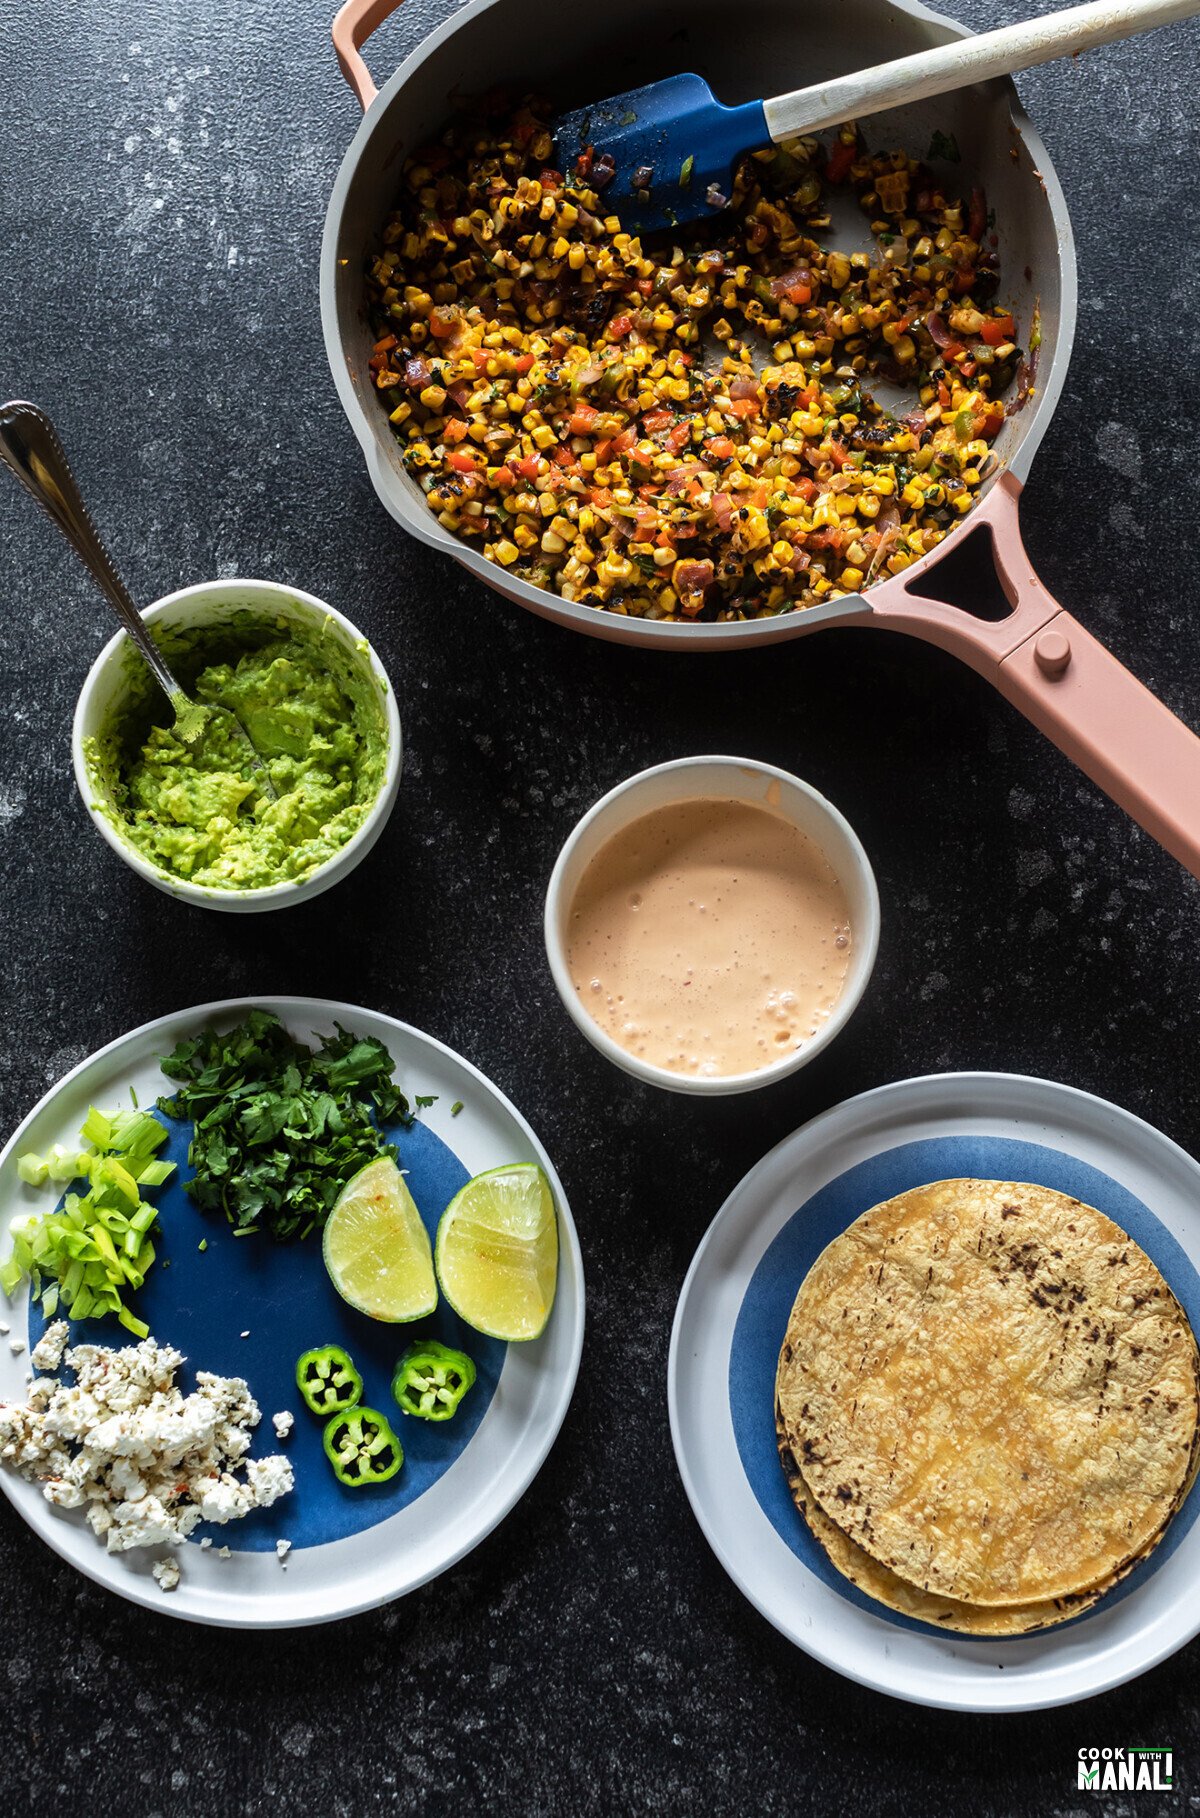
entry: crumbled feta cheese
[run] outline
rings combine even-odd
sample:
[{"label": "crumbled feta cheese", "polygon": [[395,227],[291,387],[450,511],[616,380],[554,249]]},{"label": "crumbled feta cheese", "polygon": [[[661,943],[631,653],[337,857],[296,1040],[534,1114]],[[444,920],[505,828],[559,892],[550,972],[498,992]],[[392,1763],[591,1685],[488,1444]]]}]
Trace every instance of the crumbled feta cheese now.
[{"label": "crumbled feta cheese", "polygon": [[179,1565],[173,1557],[169,1556],[154,1564],[152,1574],[164,1593],[172,1591],[178,1586],[181,1576]]},{"label": "crumbled feta cheese", "polygon": [[245,1330],[240,1333],[240,1338],[244,1340],[248,1338],[250,1334],[249,1330]]},{"label": "crumbled feta cheese", "polygon": [[201,1549],[209,1549],[212,1547],[213,1543],[210,1537],[206,1536],[201,1538],[199,1544]]},{"label": "crumbled feta cheese", "polygon": [[227,1545],[223,1545],[218,1551],[218,1556],[222,1559],[227,1560],[232,1557],[231,1549]]},{"label": "crumbled feta cheese", "polygon": [[60,1368],[64,1352],[69,1339],[69,1326],[67,1320],[58,1320],[48,1326],[31,1353],[31,1361],[36,1370],[53,1374]]},{"label": "crumbled feta cheese", "polygon": [[285,1560],[292,1548],[292,1544],[289,1540],[281,1539],[276,1542],[275,1549],[277,1556],[281,1563]]},{"label": "crumbled feta cheese", "polygon": [[0,1336],[8,1336],[11,1328],[7,1323],[0,1322]]},{"label": "crumbled feta cheese", "polygon": [[[89,1525],[110,1551],[186,1540],[202,1519],[224,1523],[271,1504],[294,1487],[291,1464],[283,1455],[245,1459],[260,1412],[244,1381],[198,1371],[196,1391],[185,1397],[174,1381],[183,1360],[180,1352],[149,1339],[120,1350],[80,1344],[64,1355],[76,1381],[69,1386],[46,1376],[33,1381],[27,1404],[0,1404],[0,1460],[42,1485],[45,1499],[62,1508],[84,1508]],[[61,1350],[57,1323],[45,1333],[33,1360],[41,1365]],[[244,1463],[244,1480],[234,1474]]]},{"label": "crumbled feta cheese", "polygon": [[10,1350],[14,1356],[22,1354],[26,1348],[25,1341],[18,1338],[10,1339]]},{"label": "crumbled feta cheese", "polygon": [[289,1411],[276,1412],[272,1417],[272,1422],[277,1438],[282,1441],[288,1437],[292,1430],[294,1423],[294,1415]]}]

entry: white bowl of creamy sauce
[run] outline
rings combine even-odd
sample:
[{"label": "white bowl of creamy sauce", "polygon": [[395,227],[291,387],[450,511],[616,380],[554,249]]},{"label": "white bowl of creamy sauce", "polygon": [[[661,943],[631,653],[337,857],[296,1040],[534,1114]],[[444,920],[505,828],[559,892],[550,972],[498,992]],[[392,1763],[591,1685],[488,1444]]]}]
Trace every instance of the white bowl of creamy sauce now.
[{"label": "white bowl of creamy sauce", "polygon": [[767,1085],[809,1063],[841,1029],[859,1002],[874,966],[879,936],[879,899],[873,872],[861,842],[840,812],[809,784],[772,766],[731,756],[682,759],[639,773],[602,798],[576,826],[555,864],[545,902],[545,938],[551,970],[564,1005],[585,1036],[616,1065],[646,1082],[685,1093],[728,1094]]}]

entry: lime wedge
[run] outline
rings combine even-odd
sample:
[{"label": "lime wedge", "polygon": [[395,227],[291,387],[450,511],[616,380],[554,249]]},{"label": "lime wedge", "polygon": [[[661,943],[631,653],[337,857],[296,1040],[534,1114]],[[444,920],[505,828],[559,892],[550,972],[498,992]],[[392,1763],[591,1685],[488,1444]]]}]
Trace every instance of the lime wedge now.
[{"label": "lime wedge", "polygon": [[437,1276],[447,1301],[466,1323],[491,1336],[508,1340],[530,1340],[539,1336],[547,1324],[555,1294],[558,1254],[557,1221],[552,1191],[543,1170],[535,1164],[513,1164],[476,1175],[451,1201],[438,1226],[435,1254]]},{"label": "lime wedge", "polygon": [[390,1157],[380,1157],[363,1168],[346,1184],[326,1223],[323,1240],[324,1261],[337,1292],[352,1306],[376,1320],[396,1323],[414,1321],[434,1311],[438,1297],[429,1237],[403,1175]]}]

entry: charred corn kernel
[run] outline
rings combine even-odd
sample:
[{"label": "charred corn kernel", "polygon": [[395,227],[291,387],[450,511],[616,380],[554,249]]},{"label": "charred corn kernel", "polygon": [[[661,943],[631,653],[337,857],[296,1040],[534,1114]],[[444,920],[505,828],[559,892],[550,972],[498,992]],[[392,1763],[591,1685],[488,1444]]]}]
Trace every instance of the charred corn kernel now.
[{"label": "charred corn kernel", "polygon": [[856,591],[862,587],[864,576],[862,569],[853,565],[847,565],[841,572],[839,579],[841,586],[848,591]]},{"label": "charred corn kernel", "polygon": [[516,544],[506,539],[502,539],[490,547],[489,552],[496,561],[505,566],[510,566],[519,559],[519,550]]},{"label": "charred corn kernel", "polygon": [[538,541],[537,533],[528,526],[523,524],[517,526],[513,533],[513,540],[521,550],[527,550],[537,545]]},{"label": "charred corn kernel", "polygon": [[563,553],[567,546],[566,541],[551,530],[546,530],[540,540],[540,547],[545,553],[557,555]]},{"label": "charred corn kernel", "polygon": [[432,411],[439,411],[444,407],[447,393],[440,385],[429,384],[420,392],[420,402],[428,409]]}]

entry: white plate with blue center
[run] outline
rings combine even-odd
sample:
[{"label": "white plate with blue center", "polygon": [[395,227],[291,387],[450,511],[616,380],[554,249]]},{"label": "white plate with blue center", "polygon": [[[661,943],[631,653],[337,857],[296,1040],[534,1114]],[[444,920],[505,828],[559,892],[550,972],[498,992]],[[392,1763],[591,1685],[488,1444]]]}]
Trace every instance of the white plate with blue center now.
[{"label": "white plate with blue center", "polygon": [[[162,1118],[171,1134],[161,1154],[179,1164],[170,1182],[150,1195],[159,1209],[158,1259],[132,1304],[159,1343],[172,1344],[188,1359],[176,1380],[186,1394],[198,1369],[245,1378],[263,1414],[250,1455],[282,1452],[292,1461],[296,1488],[273,1506],[221,1527],[201,1527],[187,1543],[109,1555],[82,1518],[48,1505],[39,1487],[4,1468],[0,1485],[26,1521],[57,1553],[105,1587],[163,1613],[231,1627],[288,1627],[339,1618],[402,1596],[459,1560],[502,1520],[530,1484],[562,1425],[576,1381],[584,1329],[584,1281],[578,1241],[568,1203],[549,1156],[519,1112],[476,1068],[440,1043],[401,1022],[365,1009],[309,998],[257,998],[208,1004],[146,1024],[99,1051],[60,1081],[25,1120],[0,1155],[0,1230],[16,1215],[53,1209],[53,1195],[20,1182],[15,1161],[22,1152],[74,1144],[89,1107],[149,1107],[175,1087],[161,1072],[160,1059],[208,1023],[230,1028],[256,1006],[275,1013],[295,1037],[313,1047],[341,1026],[384,1043],[395,1061],[395,1078],[409,1099],[433,1097],[411,1126],[387,1130],[430,1235],[451,1198],[470,1176],[507,1162],[537,1161],[549,1177],[557,1206],[560,1253],[556,1300],[545,1333],[533,1342],[505,1344],[469,1329],[442,1300],[433,1316],[412,1324],[384,1325],[352,1310],[333,1290],[322,1261],[319,1237],[279,1245],[263,1234],[237,1240],[223,1220],[201,1212],[182,1190],[191,1125]],[[329,1342],[346,1347],[364,1378],[364,1403],[388,1413],[405,1449],[401,1473],[383,1485],[349,1488],[338,1484],[322,1449],[322,1422],[306,1410],[295,1383],[295,1364],[302,1351]],[[477,1362],[478,1378],[451,1422],[436,1424],[402,1416],[389,1391],[396,1359],[412,1339],[426,1335],[465,1350]],[[2,1316],[29,1349],[18,1355],[0,1339],[0,1399],[24,1400],[30,1350],[47,1323],[21,1288],[19,1302]],[[74,1323],[71,1339],[118,1346],[136,1341],[113,1320]],[[165,1595],[151,1576],[152,1564],[169,1551],[180,1561],[181,1585]],[[270,1417],[285,1410],[295,1415],[287,1441],[277,1441]],[[275,1554],[279,1539],[292,1543],[284,1565]]]},{"label": "white plate with blue center", "polygon": [[840,1104],[786,1139],[750,1172],[726,1201],[696,1253],[680,1294],[670,1349],[668,1393],[674,1449],[687,1493],[706,1537],[737,1586],[774,1626],[813,1657],[861,1684],[913,1702],[963,1711],[1018,1711],[1059,1705],[1101,1692],[1149,1669],[1200,1632],[1200,1491],[1189,1495],[1154,1554],[1091,1609],[1045,1632],[1016,1638],[966,1638],[897,1614],[868,1597],[836,1572],[792,1501],[778,1458],[773,1398],[778,1355],[796,1292],[821,1250],[862,1213],[899,1193],[938,1179],[969,1177],[1034,1182],[1096,1206],[1130,1234],[1155,1262],[1200,1334],[1200,1166],[1167,1137],[1120,1108],[1071,1088],[1031,1078],[983,1073],[930,1076],[886,1086]]}]

